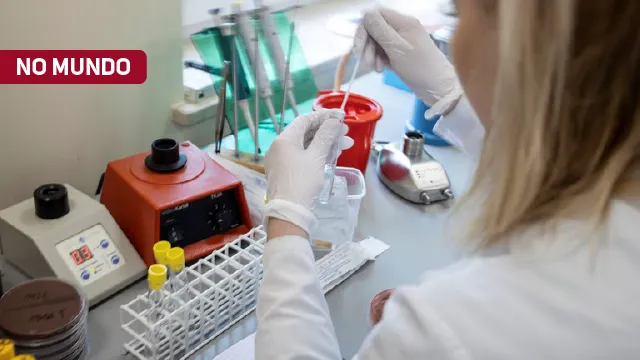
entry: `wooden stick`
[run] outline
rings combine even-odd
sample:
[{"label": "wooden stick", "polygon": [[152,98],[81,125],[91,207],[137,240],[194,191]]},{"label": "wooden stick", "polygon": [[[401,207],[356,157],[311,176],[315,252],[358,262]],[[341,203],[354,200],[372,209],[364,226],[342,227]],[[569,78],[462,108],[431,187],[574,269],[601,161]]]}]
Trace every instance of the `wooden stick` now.
[{"label": "wooden stick", "polygon": [[222,149],[218,155],[219,155],[226,159],[260,173],[265,175],[264,162],[264,155],[259,155],[257,160],[255,154],[248,153],[244,152],[239,152],[239,156],[236,156],[236,152],[234,150],[226,149]]}]

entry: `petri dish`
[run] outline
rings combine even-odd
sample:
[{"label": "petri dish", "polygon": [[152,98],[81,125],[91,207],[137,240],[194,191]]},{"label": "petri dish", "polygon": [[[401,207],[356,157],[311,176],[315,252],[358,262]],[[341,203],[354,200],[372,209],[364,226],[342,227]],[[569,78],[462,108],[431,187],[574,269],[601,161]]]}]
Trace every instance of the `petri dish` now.
[{"label": "petri dish", "polygon": [[17,286],[8,291],[0,300],[0,330],[13,339],[17,353],[26,353],[34,355],[38,359],[82,359],[79,355],[87,353],[88,344],[87,327],[88,304],[78,289],[74,286],[61,280],[48,278],[32,280]]}]

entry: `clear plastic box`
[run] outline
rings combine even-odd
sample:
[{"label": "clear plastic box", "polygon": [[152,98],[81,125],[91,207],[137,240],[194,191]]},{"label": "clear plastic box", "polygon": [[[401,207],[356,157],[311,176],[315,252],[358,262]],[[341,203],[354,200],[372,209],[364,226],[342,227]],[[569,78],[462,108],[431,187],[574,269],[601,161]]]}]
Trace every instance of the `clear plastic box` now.
[{"label": "clear plastic box", "polygon": [[328,203],[324,204],[318,203],[314,211],[318,221],[316,228],[312,230],[312,243],[316,257],[320,257],[324,251],[326,254],[339,245],[352,241],[357,223],[361,201],[366,193],[365,179],[360,170],[353,168],[341,167],[337,167],[335,174],[336,177],[332,194]]}]

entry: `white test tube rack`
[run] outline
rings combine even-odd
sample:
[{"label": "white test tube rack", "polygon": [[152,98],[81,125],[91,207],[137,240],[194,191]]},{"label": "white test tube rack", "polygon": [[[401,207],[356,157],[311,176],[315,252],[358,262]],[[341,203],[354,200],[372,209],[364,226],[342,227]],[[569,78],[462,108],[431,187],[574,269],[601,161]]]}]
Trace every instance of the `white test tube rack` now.
[{"label": "white test tube rack", "polygon": [[153,322],[149,317],[149,312],[154,306],[147,293],[140,295],[120,308],[121,326],[128,338],[124,345],[125,351],[140,360],[173,359],[185,359],[249,314],[255,310],[258,290],[263,275],[262,256],[267,235],[259,226],[185,269],[187,280],[187,286],[175,292],[164,291],[164,299],[160,317]]}]

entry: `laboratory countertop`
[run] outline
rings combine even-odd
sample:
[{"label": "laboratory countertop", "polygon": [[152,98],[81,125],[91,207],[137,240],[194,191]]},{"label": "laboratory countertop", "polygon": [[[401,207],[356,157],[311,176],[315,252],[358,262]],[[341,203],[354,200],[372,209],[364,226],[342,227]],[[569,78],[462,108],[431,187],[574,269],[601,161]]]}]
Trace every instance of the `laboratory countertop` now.
[{"label": "laboratory countertop", "polygon": [[[417,281],[425,271],[441,268],[455,261],[459,256],[444,232],[450,204],[437,204],[429,206],[421,206],[409,203],[392,194],[378,179],[372,161],[366,174],[367,194],[362,203],[355,237],[356,241],[372,235],[392,246],[375,261],[368,264],[328,294],[327,299],[343,356],[349,359],[356,353],[369,330],[368,309],[371,298],[382,290]],[[108,360],[113,359],[129,359],[124,355],[123,344],[126,336],[120,328],[119,310],[121,305],[128,302],[146,289],[145,281],[141,281],[93,308],[89,315],[89,328],[92,353],[90,359]],[[404,132],[404,122],[411,117],[414,99],[411,94],[383,85],[381,75],[372,72],[358,79],[353,84],[352,91],[378,100],[384,108],[384,116],[376,127],[375,140],[400,141]],[[454,195],[460,195],[470,178],[470,163],[461,153],[451,148],[427,147],[428,152],[437,160],[443,164],[450,178]],[[257,319],[251,314],[201,350],[192,359],[213,359],[217,354],[255,331]]]}]

